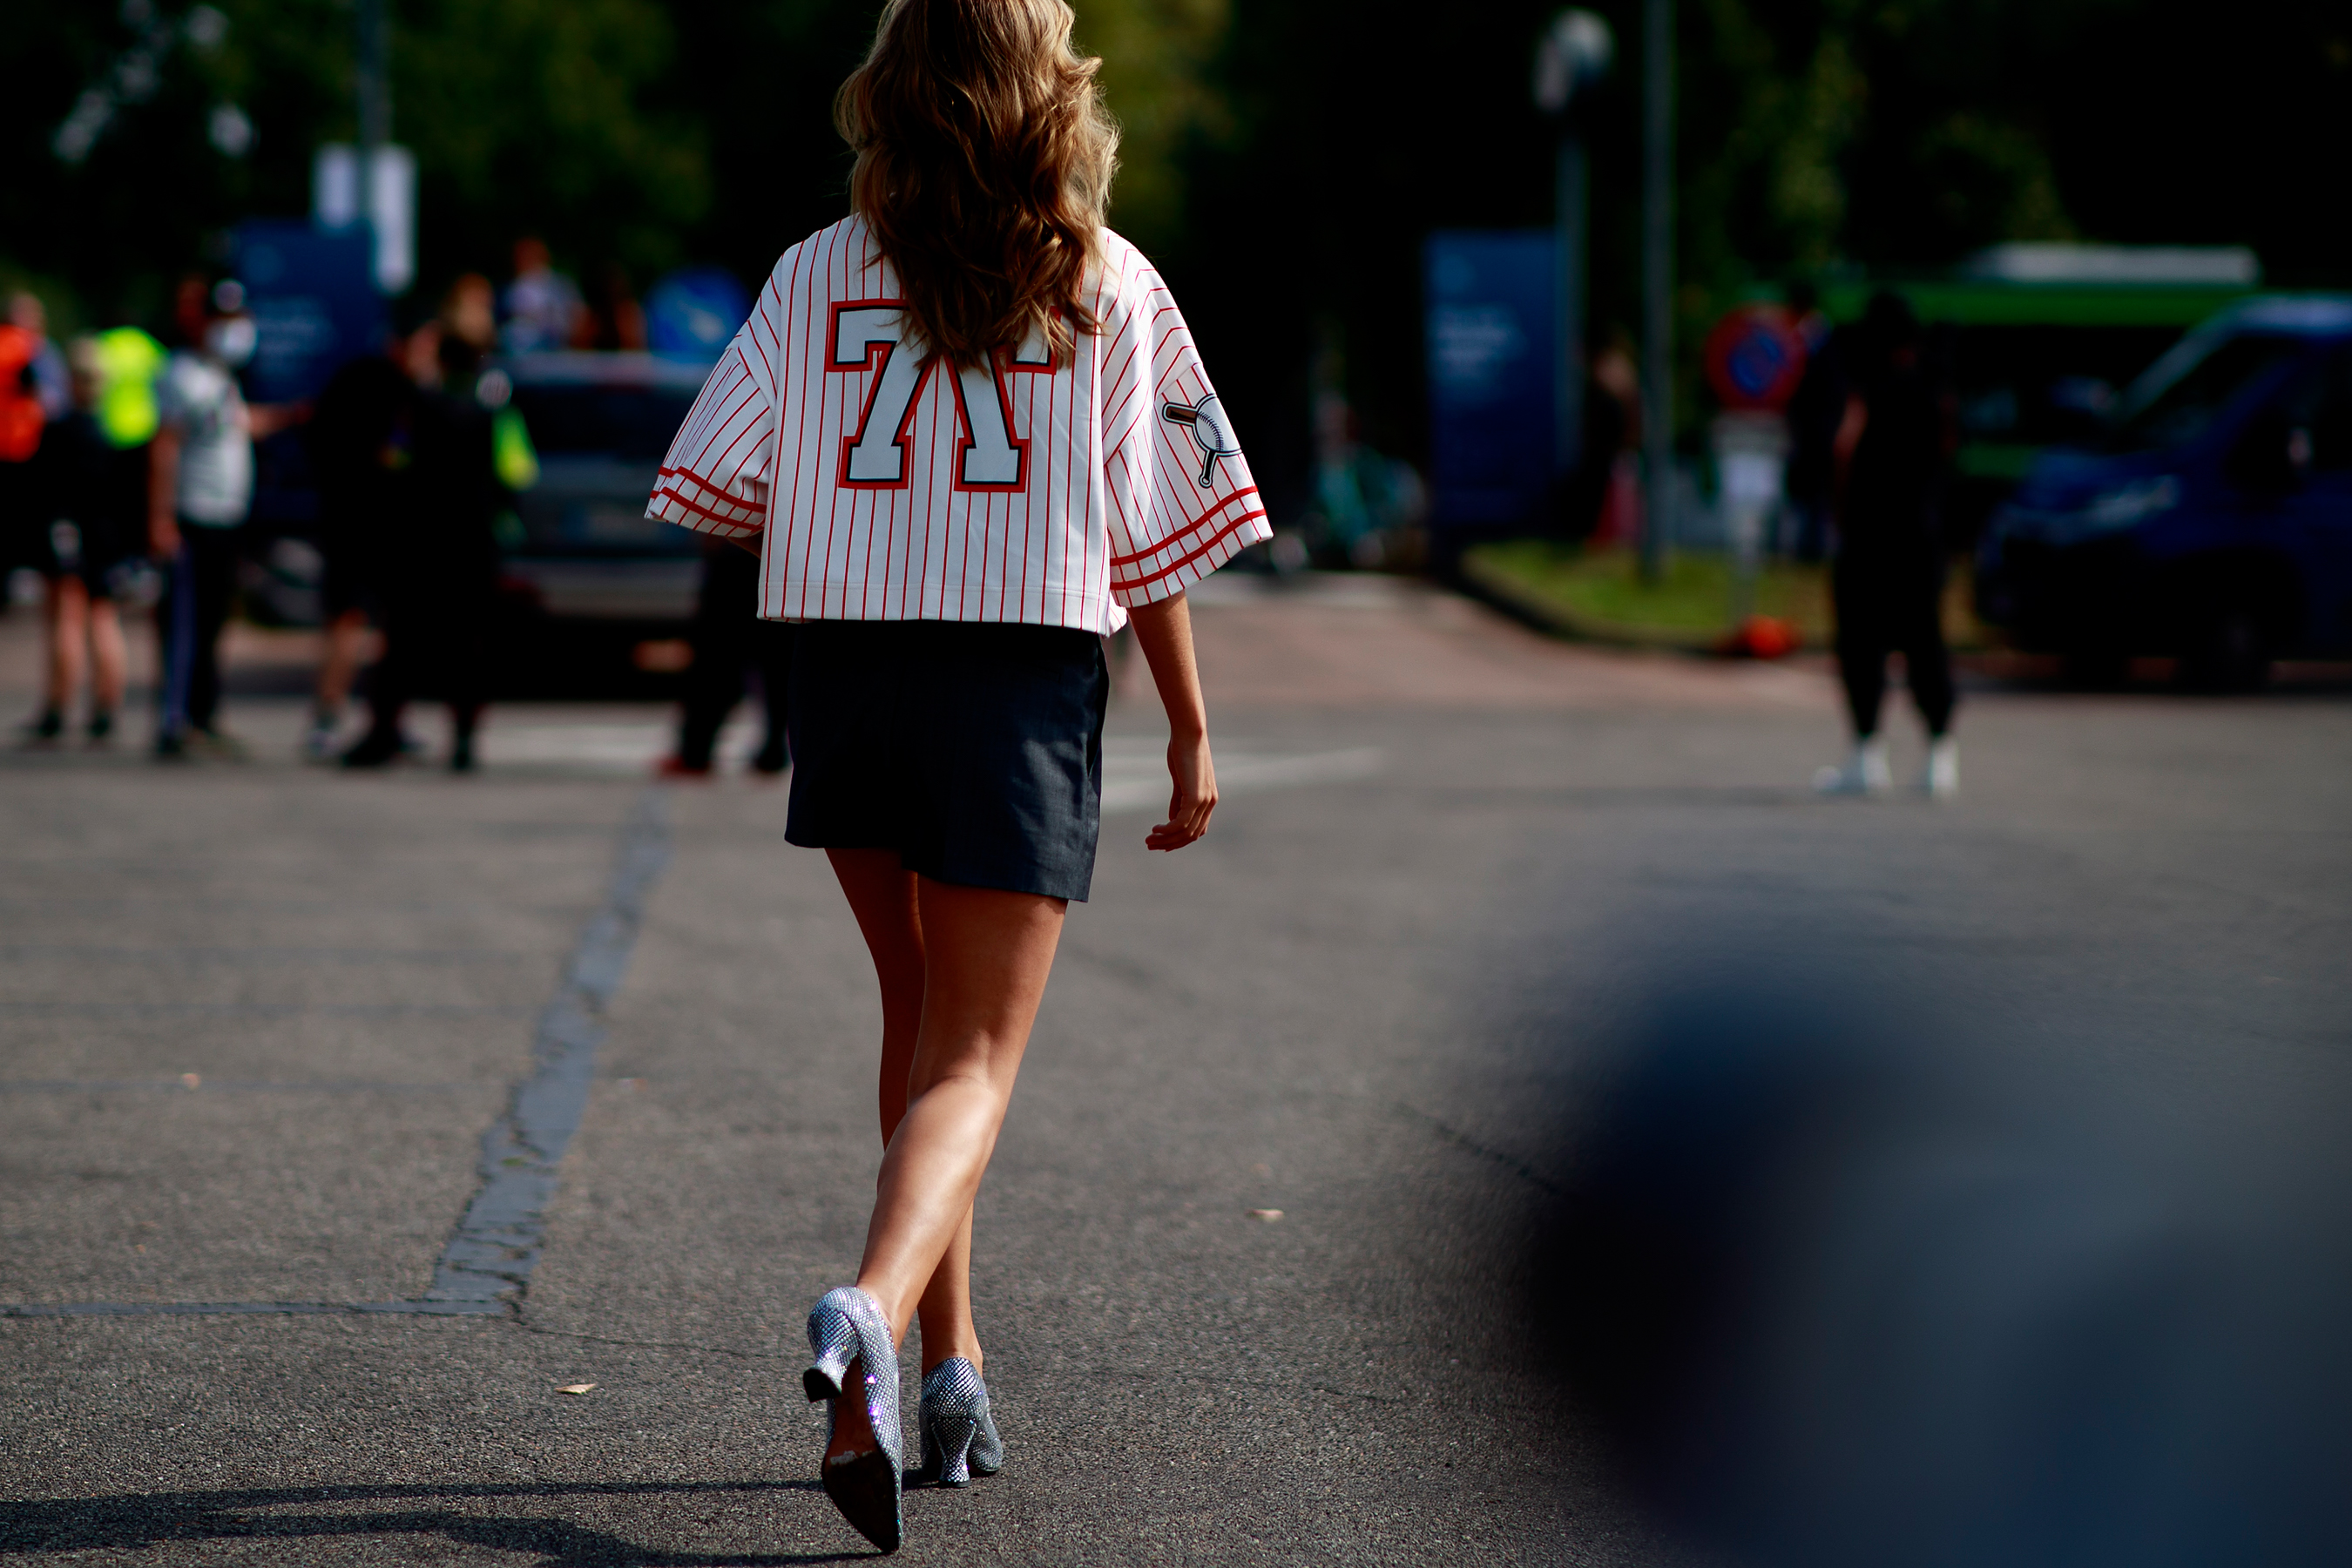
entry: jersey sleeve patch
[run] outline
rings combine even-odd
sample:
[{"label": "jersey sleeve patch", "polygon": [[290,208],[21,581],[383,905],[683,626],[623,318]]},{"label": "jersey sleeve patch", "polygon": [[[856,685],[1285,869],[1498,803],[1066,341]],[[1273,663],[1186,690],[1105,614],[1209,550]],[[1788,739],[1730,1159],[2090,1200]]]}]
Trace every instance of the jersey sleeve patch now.
[{"label": "jersey sleeve patch", "polygon": [[1266,514],[1229,414],[1207,379],[1189,329],[1163,284],[1147,265],[1139,268],[1109,352],[1116,381],[1107,423],[1118,432],[1108,468],[1113,540],[1109,586],[1118,604],[1128,607],[1162,600],[1205,576],[1250,544],[1271,537]]}]

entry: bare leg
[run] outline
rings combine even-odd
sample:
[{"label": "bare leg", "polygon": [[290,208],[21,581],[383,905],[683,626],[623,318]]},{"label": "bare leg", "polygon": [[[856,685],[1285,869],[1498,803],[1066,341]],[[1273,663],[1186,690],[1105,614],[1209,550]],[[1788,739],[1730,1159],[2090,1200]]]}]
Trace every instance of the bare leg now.
[{"label": "bare leg", "polygon": [[127,654],[118,605],[112,599],[98,599],[89,604],[89,623],[92,659],[93,702],[96,711],[111,714],[120,709],[123,701],[127,675]]},{"label": "bare leg", "polygon": [[[853,909],[876,964],[884,1016],[884,1037],[877,1094],[880,1130],[886,1149],[906,1113],[919,1034],[923,1021],[925,952],[916,877],[904,869],[895,850],[831,850],[828,856]],[[971,1228],[970,1211],[934,1271],[918,1304],[924,1371],[960,1355],[982,1369],[984,1360],[971,1317],[969,1276]]]},{"label": "bare leg", "polygon": [[965,1226],[995,1142],[1050,971],[1066,909],[1065,900],[1037,895],[957,886],[919,878],[917,903],[924,945],[924,996],[905,1116],[888,1142],[857,1285],[881,1305],[896,1334],[901,1334]]},{"label": "bare leg", "polygon": [[350,609],[336,617],[327,627],[326,651],[318,672],[315,691],[315,704],[320,712],[336,713],[342,710],[356,676],[364,649],[368,619],[364,609]]},{"label": "bare leg", "polygon": [[969,1360],[976,1372],[984,1372],[984,1359],[972,1316],[970,1280],[973,1216],[968,1206],[960,1225],[914,1309],[921,1331],[920,1367],[925,1373],[955,1356]]},{"label": "bare leg", "polygon": [[49,579],[45,602],[48,637],[46,700],[49,709],[61,714],[70,705],[80,684],[85,657],[89,605],[86,584],[77,576],[62,573]]}]

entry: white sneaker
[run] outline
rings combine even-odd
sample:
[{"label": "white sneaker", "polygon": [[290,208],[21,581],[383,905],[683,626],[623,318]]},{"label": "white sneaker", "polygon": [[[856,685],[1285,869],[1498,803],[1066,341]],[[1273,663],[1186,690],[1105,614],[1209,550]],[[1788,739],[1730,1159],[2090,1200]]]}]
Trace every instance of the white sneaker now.
[{"label": "white sneaker", "polygon": [[1875,736],[1858,742],[1844,767],[1823,767],[1814,778],[1814,790],[1824,795],[1853,795],[1885,794],[1893,785],[1885,740]]},{"label": "white sneaker", "polygon": [[337,741],[341,716],[314,713],[301,742],[301,753],[306,761],[321,763],[334,761],[338,753]]},{"label": "white sneaker", "polygon": [[1959,787],[1957,742],[1954,737],[1947,735],[1931,740],[1927,762],[1920,785],[1922,791],[1937,800],[1955,798]]}]

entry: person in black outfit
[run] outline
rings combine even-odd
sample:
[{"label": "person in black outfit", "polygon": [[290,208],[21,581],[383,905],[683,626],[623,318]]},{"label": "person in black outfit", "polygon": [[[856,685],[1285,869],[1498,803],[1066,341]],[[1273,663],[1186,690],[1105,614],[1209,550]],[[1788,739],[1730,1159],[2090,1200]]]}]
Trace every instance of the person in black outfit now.
[{"label": "person in black outfit", "polygon": [[1832,570],[1837,653],[1854,737],[1853,752],[1845,766],[1822,770],[1815,784],[1826,794],[1877,793],[1892,783],[1879,724],[1888,653],[1902,652],[1912,696],[1928,731],[1930,748],[1922,788],[1941,797],[1958,790],[1957,746],[1948,731],[1956,699],[1939,620],[1945,563],[1938,515],[1945,472],[1957,438],[1953,404],[1931,373],[1924,331],[1906,302],[1889,291],[1872,299],[1855,340],[1852,388],[1836,439],[1837,554]]},{"label": "person in black outfit", "polygon": [[789,760],[786,723],[788,687],[793,634],[791,626],[757,618],[760,558],[732,544],[710,540],[704,545],[702,579],[689,638],[693,656],[687,673],[677,752],[661,764],[662,776],[694,778],[710,774],[718,732],[744,693],[747,668],[757,669],[765,717],[764,743],[751,763],[756,773],[772,777],[782,772]]},{"label": "person in black outfit", "polygon": [[313,715],[303,746],[306,756],[329,761],[370,620],[381,618],[375,555],[394,530],[408,488],[412,430],[417,384],[437,380],[439,330],[431,318],[396,320],[384,353],[353,359],[336,373],[320,395],[308,437],[319,480],[320,515],[316,539],[325,563],[320,595],[329,644],[317,678]]},{"label": "person in black outfit", "polygon": [[109,741],[124,692],[127,659],[115,589],[121,569],[143,549],[146,474],[144,451],[116,449],[92,413],[99,391],[99,370],[89,344],[80,343],[70,355],[72,406],[47,426],[30,475],[40,531],[36,542],[45,584],[47,655],[44,710],[25,732],[36,742],[52,742],[63,735],[86,662],[90,671],[91,704],[85,732],[93,743]]},{"label": "person in black outfit", "polygon": [[345,767],[382,767],[403,754],[401,717],[407,701],[436,696],[451,708],[454,736],[450,767],[462,773],[474,767],[474,737],[487,696],[489,624],[495,602],[499,558],[494,519],[507,500],[494,463],[493,412],[477,394],[479,351],[446,331],[436,338],[440,386],[415,385],[396,412],[383,462],[388,484],[381,532],[366,552],[383,616],[385,653],[368,676],[372,729],[341,760]]}]

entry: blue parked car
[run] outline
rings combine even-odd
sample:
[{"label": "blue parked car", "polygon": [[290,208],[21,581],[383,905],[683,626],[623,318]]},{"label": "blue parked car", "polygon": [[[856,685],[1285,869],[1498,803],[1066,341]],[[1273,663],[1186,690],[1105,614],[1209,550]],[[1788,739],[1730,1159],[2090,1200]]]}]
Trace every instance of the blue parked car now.
[{"label": "blue parked car", "polygon": [[2352,655],[2352,296],[2270,296],[2231,306],[2186,336],[2126,390],[2104,435],[2091,445],[2045,452],[1991,520],[1979,543],[1976,579],[1978,614],[2027,648],[2062,653],[2078,678],[2114,678],[2134,655],[2176,656],[2189,684],[2242,690],[2261,684],[2275,658]]}]

